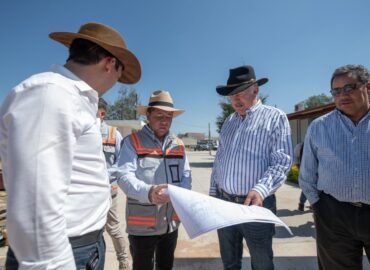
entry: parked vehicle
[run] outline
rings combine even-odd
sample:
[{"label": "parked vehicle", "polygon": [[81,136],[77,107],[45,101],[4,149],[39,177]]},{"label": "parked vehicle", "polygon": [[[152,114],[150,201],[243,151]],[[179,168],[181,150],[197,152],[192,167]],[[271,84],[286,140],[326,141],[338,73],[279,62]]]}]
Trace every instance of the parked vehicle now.
[{"label": "parked vehicle", "polygon": [[218,149],[218,145],[213,143],[211,145],[211,149],[213,150],[217,150]]},{"label": "parked vehicle", "polygon": [[210,149],[209,144],[202,143],[198,143],[195,147],[194,150],[197,151],[208,151]]}]

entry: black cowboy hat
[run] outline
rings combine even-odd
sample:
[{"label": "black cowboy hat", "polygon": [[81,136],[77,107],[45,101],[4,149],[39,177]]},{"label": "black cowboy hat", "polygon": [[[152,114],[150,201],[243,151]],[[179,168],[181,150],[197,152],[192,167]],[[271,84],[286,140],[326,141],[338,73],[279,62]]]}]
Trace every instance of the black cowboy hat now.
[{"label": "black cowboy hat", "polygon": [[229,77],[227,81],[227,85],[221,85],[216,87],[217,93],[223,96],[228,96],[236,94],[244,90],[257,82],[258,86],[265,84],[268,80],[267,78],[263,78],[256,80],[255,72],[252,66],[247,65],[245,66],[241,66],[236,68],[230,69],[229,73]]}]

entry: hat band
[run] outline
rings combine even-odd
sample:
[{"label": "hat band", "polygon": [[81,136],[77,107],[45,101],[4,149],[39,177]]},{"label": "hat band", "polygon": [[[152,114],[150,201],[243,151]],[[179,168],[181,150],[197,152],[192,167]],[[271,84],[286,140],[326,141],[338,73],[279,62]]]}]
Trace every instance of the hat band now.
[{"label": "hat band", "polygon": [[253,79],[247,80],[249,81],[244,81],[232,84],[227,84],[227,87],[233,87],[237,86],[241,84],[245,84],[252,83],[256,82],[256,80],[252,78]]},{"label": "hat band", "polygon": [[158,101],[154,101],[156,102],[151,102],[147,105],[151,107],[152,106],[164,106],[173,108],[173,104],[168,102]]}]

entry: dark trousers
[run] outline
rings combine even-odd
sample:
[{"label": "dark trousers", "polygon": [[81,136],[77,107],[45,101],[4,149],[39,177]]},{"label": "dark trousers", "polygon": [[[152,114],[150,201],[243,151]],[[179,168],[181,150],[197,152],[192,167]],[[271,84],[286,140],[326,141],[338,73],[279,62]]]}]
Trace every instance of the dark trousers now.
[{"label": "dark trousers", "polygon": [[[221,256],[224,268],[224,270],[238,270],[242,269],[243,238],[246,242],[251,256],[251,265],[253,270],[273,270],[274,268],[273,260],[272,239],[275,232],[275,228],[274,224],[266,223],[251,222],[249,223],[244,223],[226,227],[218,230],[218,234]],[[263,206],[276,214],[276,199],[275,195],[271,195],[263,201]],[[227,201],[231,200],[218,193],[218,197]]]},{"label": "dark trousers", "polygon": [[178,235],[178,230],[175,231],[167,234],[151,236],[141,236],[129,235],[128,237],[130,245],[130,251],[132,256],[133,262],[133,266],[132,270],[153,270],[155,260],[156,270],[168,270],[172,269],[174,260],[174,252],[176,247]]},{"label": "dark trousers", "polygon": [[307,199],[304,193],[303,192],[302,190],[300,196],[299,200],[299,204],[300,204],[304,205],[307,200]]},{"label": "dark trousers", "polygon": [[340,202],[333,197],[321,192],[319,201],[313,205],[315,225],[316,226],[318,259],[319,269],[326,270],[362,270],[362,261],[363,251],[364,249],[370,262],[370,206],[364,206],[360,207],[346,202]]},{"label": "dark trousers", "polygon": [[[99,241],[95,243],[89,245],[76,247],[72,249],[76,265],[76,269],[78,270],[82,269],[87,270],[103,270],[105,261],[105,252],[106,248],[104,240],[101,234]],[[17,270],[19,266],[16,258],[13,252],[9,246],[7,254],[5,269],[8,270]]]}]

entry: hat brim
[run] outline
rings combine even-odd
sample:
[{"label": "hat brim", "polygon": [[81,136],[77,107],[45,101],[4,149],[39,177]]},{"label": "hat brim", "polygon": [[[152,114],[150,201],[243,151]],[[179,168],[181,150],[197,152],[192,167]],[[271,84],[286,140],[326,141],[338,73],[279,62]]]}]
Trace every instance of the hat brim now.
[{"label": "hat brim", "polygon": [[173,117],[176,117],[180,115],[185,111],[181,109],[177,109],[166,106],[137,106],[135,109],[136,111],[142,115],[146,116],[147,110],[149,108],[156,108],[165,111],[169,112],[173,112]]},{"label": "hat brim", "polygon": [[118,59],[124,66],[124,70],[119,80],[120,82],[128,84],[133,84],[140,80],[141,74],[141,67],[139,61],[133,53],[127,49],[120,47],[115,46],[108,43],[103,42],[90,36],[78,33],[64,32],[53,32],[49,34],[50,38],[56,41],[61,43],[69,48],[74,39],[79,38],[88,40],[93,42],[105,49]]},{"label": "hat brim", "polygon": [[268,79],[266,78],[261,78],[261,79],[251,82],[244,82],[236,85],[228,86],[229,85],[222,86],[218,86],[217,85],[216,90],[219,95],[226,96],[234,95],[244,90],[252,85],[257,83],[258,85],[259,86],[260,86],[268,82]]}]

